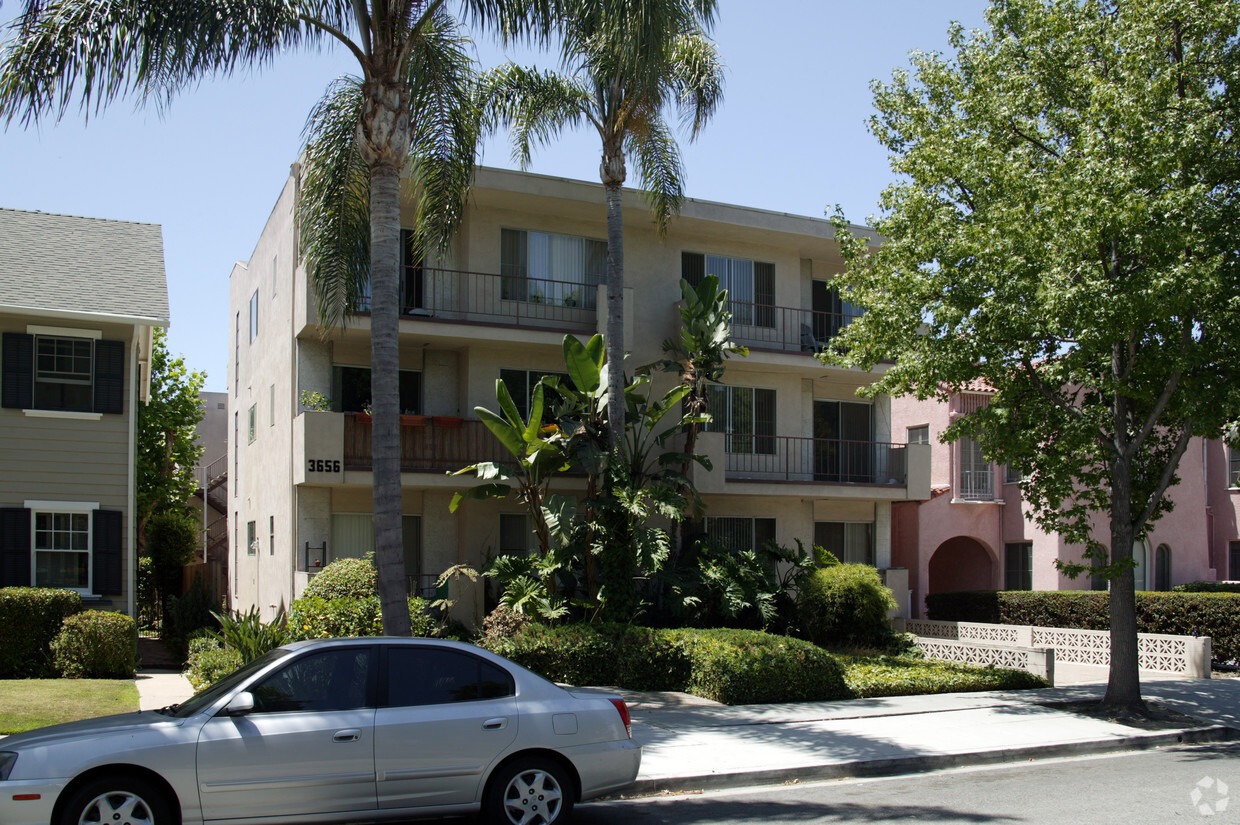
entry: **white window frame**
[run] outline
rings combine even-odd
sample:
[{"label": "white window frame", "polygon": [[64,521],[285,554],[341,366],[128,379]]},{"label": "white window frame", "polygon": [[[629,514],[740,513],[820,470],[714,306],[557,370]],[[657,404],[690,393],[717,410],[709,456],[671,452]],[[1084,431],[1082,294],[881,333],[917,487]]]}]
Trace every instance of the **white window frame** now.
[{"label": "white window frame", "polygon": [[259,332],[259,290],[256,288],[251,297],[249,303],[249,343],[251,344],[258,338]]},{"label": "white window frame", "polygon": [[[65,383],[84,384],[89,387],[88,393],[92,402],[89,409],[81,410],[68,410],[38,406],[33,399],[31,409],[25,411],[27,416],[35,417],[66,418],[96,420],[101,419],[102,415],[94,411],[93,404],[95,373],[95,342],[102,340],[102,331],[95,329],[56,327],[40,325],[26,325],[26,332],[34,337],[34,361],[32,369],[33,392],[36,396],[39,383]],[[58,339],[85,340],[89,342],[90,350],[88,375],[86,381],[59,381],[55,379],[39,379],[39,342],[45,339]]]},{"label": "white window frame", "polygon": [[[23,503],[24,508],[30,511],[31,561],[31,586],[47,586],[36,584],[38,566],[37,554],[41,552],[72,552],[86,555],[87,587],[66,588],[85,596],[93,596],[93,512],[101,507],[97,502],[27,500]],[[87,515],[87,548],[83,550],[57,550],[50,548],[40,550],[37,546],[38,539],[36,525],[39,514],[56,514]]]},{"label": "white window frame", "polygon": [[1229,489],[1240,489],[1240,448],[1228,446],[1228,485]]},{"label": "white window frame", "polygon": [[[922,425],[911,426],[907,428],[906,435],[906,444],[924,444],[928,445],[930,443],[929,424],[920,424]],[[915,440],[914,437],[915,431],[920,436],[923,432],[926,438]]]}]

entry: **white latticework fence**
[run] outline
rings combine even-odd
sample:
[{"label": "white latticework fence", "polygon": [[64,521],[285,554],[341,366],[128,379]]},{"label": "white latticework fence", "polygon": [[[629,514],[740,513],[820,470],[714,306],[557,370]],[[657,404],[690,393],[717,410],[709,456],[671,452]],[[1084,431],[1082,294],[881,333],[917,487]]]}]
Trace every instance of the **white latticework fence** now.
[{"label": "white latticework fence", "polygon": [[[896,631],[911,633],[927,640],[933,639],[1032,648],[1046,648],[1054,650],[1054,659],[1061,663],[1108,666],[1110,662],[1110,631],[922,620],[897,620]],[[1138,659],[1141,670],[1178,674],[1196,678],[1208,678],[1210,671],[1211,645],[1210,638],[1138,633]]]},{"label": "white latticework fence", "polygon": [[1027,671],[1044,678],[1053,683],[1054,653],[1045,649],[982,644],[974,642],[964,642],[944,639],[918,638],[917,644],[927,658],[939,660],[1005,668]]}]

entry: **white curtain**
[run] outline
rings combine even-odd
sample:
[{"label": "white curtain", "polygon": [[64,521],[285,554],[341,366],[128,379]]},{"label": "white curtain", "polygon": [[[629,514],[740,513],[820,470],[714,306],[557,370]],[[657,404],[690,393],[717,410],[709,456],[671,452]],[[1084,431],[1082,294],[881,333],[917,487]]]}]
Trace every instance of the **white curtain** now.
[{"label": "white curtain", "polygon": [[373,518],[371,514],[332,514],[332,539],[329,549],[329,556],[331,560],[349,557],[360,558],[375,550]]}]

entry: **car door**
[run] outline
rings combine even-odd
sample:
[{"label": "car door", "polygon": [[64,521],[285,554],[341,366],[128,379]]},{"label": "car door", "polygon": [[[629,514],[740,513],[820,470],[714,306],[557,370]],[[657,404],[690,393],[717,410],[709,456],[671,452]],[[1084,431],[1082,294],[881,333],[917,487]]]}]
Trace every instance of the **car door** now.
[{"label": "car door", "polygon": [[515,739],[519,728],[513,678],[503,668],[465,651],[440,646],[386,645],[381,647],[385,658],[375,728],[375,763],[379,809],[468,804],[476,799],[484,771]]},{"label": "car door", "polygon": [[217,715],[202,727],[197,748],[197,771],[203,818],[209,820],[281,815],[305,815],[375,810],[373,687],[378,670],[372,646],[333,647],[306,653],[249,688],[254,698],[254,709],[240,716]]}]

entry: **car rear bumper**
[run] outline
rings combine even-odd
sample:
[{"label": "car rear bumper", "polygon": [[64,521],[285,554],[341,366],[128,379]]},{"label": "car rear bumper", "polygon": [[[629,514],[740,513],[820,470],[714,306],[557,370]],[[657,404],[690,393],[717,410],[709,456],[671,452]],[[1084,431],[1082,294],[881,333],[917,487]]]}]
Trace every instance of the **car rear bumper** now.
[{"label": "car rear bumper", "polygon": [[[0,823],[7,825],[45,825],[52,821],[53,808],[57,798],[66,785],[68,780],[17,780],[0,782]],[[31,797],[37,795],[37,799],[17,799],[14,797]]]},{"label": "car rear bumper", "polygon": [[619,740],[564,749],[563,753],[571,759],[577,770],[581,783],[581,800],[588,800],[623,788],[633,783],[638,775],[641,759],[641,745],[631,740]]}]

